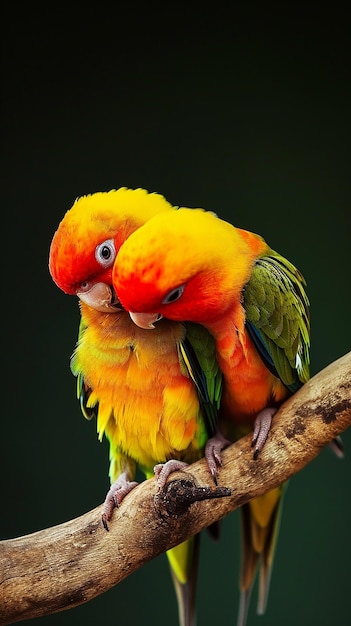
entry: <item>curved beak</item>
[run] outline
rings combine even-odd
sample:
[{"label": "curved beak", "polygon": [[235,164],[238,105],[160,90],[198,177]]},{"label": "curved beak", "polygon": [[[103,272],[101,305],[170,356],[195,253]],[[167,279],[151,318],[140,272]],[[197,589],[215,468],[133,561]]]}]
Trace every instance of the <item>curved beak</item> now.
[{"label": "curved beak", "polygon": [[143,329],[155,329],[154,323],[160,320],[163,316],[157,313],[153,314],[142,313],[130,312],[129,314],[133,322],[139,327]]},{"label": "curved beak", "polygon": [[92,308],[102,312],[117,312],[123,310],[123,308],[115,296],[113,289],[108,284],[101,282],[94,283],[85,290],[77,291],[77,295],[79,299]]}]

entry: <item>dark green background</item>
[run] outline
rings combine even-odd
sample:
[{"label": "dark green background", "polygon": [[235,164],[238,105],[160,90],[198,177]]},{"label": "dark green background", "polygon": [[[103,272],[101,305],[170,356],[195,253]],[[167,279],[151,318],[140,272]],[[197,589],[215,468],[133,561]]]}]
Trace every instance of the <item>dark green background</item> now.
[{"label": "dark green background", "polygon": [[[122,186],[141,187],[164,194],[173,204],[210,208],[234,224],[261,233],[272,246],[295,262],[307,277],[312,319],[312,374],[350,350],[350,72],[346,13],[327,7],[280,3],[259,11],[250,3],[239,9],[230,3],[192,9],[185,3],[166,3],[162,14],[148,5],[145,13],[136,5],[85,4],[65,10],[58,4],[11,4],[6,9],[3,25],[4,57],[2,224],[2,321],[1,539],[28,533],[77,517],[102,502],[108,487],[108,452],[106,443],[98,444],[94,424],[84,421],[75,398],[75,381],[69,370],[69,359],[76,340],[78,320],[77,300],[62,294],[52,282],[47,269],[48,248],[59,221],[78,195]],[[248,626],[302,626],[346,623],[349,609],[351,435],[345,434],[346,459],[340,462],[327,450],[291,480],[286,498],[268,608],[265,617],[256,617],[253,599]],[[76,609],[36,620],[32,624],[112,624],[177,626],[176,608],[165,556],[161,556],[106,594]],[[217,545],[204,536],[198,597],[198,625],[235,624],[238,599],[238,513],[225,519],[221,544]]]}]

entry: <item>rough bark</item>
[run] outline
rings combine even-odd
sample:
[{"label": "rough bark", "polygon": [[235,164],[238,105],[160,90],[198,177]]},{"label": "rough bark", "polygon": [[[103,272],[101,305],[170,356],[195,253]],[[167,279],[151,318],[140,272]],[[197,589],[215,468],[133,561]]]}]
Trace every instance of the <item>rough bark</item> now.
[{"label": "rough bark", "polygon": [[155,479],[145,481],[131,492],[115,512],[107,533],[101,522],[101,506],[71,521],[25,536],[0,542],[0,625],[46,615],[79,605],[106,591],[151,559],[213,523],[244,503],[284,482],[315,458],[324,446],[347,428],[351,422],[351,351],[313,377],[304,387],[284,404],[275,416],[267,443],[257,460],[253,459],[250,436],[245,437],[224,451],[222,467],[219,472],[218,491],[213,484],[205,460],[195,463],[183,472],[172,475],[166,497],[159,498]]}]

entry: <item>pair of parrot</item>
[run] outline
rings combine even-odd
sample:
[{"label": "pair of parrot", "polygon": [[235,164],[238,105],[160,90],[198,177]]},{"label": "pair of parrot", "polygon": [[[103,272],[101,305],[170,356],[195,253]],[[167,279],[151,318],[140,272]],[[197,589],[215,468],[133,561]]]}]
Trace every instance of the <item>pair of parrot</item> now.
[{"label": "pair of parrot", "polygon": [[[216,482],[223,447],[253,430],[253,455],[257,458],[267,438],[273,416],[280,404],[309,379],[309,348],[310,338],[309,305],[302,276],[292,263],[270,248],[260,236],[235,227],[209,211],[174,207],[160,194],[124,188],[79,197],[60,223],[50,246],[49,269],[54,281],[65,293],[78,296],[81,314],[78,341],[71,360],[71,368],[77,379],[77,392],[85,418],[96,418],[99,439],[106,435],[110,448],[110,488],[103,506],[102,521],[107,529],[114,509],[134,487],[137,467],[148,479],[154,475],[163,490],[172,471],[205,456],[212,476]],[[242,533],[242,556],[238,626],[245,626],[252,586],[259,568],[259,614],[265,610],[284,489],[283,485],[241,507]],[[193,626],[196,620],[195,601],[199,540],[198,534],[167,552],[178,601],[179,622],[181,626]]]}]

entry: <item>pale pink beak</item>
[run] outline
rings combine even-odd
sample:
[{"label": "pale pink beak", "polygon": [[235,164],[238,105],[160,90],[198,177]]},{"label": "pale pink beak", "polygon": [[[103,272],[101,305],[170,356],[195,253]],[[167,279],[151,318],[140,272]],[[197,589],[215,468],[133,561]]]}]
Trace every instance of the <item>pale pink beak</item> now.
[{"label": "pale pink beak", "polygon": [[154,322],[159,321],[162,317],[162,315],[157,313],[148,314],[146,313],[142,313],[130,312],[129,314],[133,322],[139,327],[143,329],[155,329]]},{"label": "pale pink beak", "polygon": [[91,282],[87,282],[84,288],[77,291],[77,297],[93,309],[103,312],[119,312],[123,310],[118,301],[114,301],[115,297],[111,287],[105,283],[101,282],[95,283]]}]

